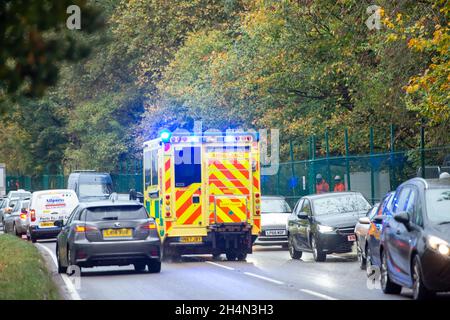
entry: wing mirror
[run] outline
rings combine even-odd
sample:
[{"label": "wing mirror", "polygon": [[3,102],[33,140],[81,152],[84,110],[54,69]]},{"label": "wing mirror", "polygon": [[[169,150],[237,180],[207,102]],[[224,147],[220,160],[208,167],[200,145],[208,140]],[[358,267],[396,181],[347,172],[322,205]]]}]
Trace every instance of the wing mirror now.
[{"label": "wing mirror", "polygon": [[367,217],[360,217],[359,219],[359,223],[364,224],[370,224],[370,219]]},{"label": "wing mirror", "polygon": [[153,190],[155,191],[150,191],[148,194],[151,200],[152,199],[159,199],[159,190]]},{"label": "wing mirror", "polygon": [[64,220],[58,220],[54,222],[54,225],[61,228],[65,225]]},{"label": "wing mirror", "polygon": [[141,192],[137,192],[136,195],[137,200],[141,203],[145,202],[144,201],[144,196]]},{"label": "wing mirror", "polygon": [[307,213],[302,211],[303,212],[299,212],[297,215],[298,218],[301,219],[308,219],[308,215]]},{"label": "wing mirror", "polygon": [[409,227],[410,223],[410,218],[408,212],[400,212],[400,213],[394,216],[394,220],[405,225],[407,227]]}]

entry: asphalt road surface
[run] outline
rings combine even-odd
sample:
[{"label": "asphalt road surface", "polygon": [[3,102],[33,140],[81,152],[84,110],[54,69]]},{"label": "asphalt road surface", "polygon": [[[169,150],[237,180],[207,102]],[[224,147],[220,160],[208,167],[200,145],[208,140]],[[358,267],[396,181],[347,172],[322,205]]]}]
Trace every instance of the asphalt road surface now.
[{"label": "asphalt road surface", "polygon": [[[244,262],[220,260],[214,260],[209,255],[193,256],[184,256],[180,262],[163,263],[161,274],[136,273],[132,267],[100,267],[83,269],[77,292],[81,299],[165,299],[176,300],[205,299],[234,300],[250,299],[273,300],[281,299],[330,300],[353,299],[409,299],[411,292],[404,289],[401,296],[383,294],[379,288],[368,289],[366,273],[359,268],[355,254],[328,256],[325,263],[315,263],[311,254],[305,253],[301,260],[292,260],[287,250],[276,247],[255,247],[254,252]],[[54,255],[55,241],[39,241],[37,246],[46,246]]]}]

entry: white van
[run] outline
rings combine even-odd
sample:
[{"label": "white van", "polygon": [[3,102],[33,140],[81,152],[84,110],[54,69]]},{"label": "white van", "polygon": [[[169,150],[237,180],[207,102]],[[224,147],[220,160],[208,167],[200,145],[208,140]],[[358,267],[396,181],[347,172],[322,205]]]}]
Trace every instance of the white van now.
[{"label": "white van", "polygon": [[66,220],[73,210],[79,203],[78,198],[74,190],[66,189],[56,189],[54,190],[48,190],[33,192],[30,203],[28,215],[29,225],[27,232],[27,238],[34,242],[38,239],[56,238],[62,228],[55,226],[54,222],[58,220]]}]

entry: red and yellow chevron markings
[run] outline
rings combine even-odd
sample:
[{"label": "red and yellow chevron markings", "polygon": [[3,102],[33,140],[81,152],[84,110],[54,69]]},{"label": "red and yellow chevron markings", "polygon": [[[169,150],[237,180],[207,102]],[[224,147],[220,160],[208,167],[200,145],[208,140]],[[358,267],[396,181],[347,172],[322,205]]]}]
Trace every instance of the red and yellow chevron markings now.
[{"label": "red and yellow chevron markings", "polygon": [[193,203],[193,196],[201,197],[201,183],[192,183],[189,187],[185,188],[177,188],[175,192],[176,209],[177,225],[187,225],[198,224],[202,219],[202,210],[201,201],[198,203]]}]

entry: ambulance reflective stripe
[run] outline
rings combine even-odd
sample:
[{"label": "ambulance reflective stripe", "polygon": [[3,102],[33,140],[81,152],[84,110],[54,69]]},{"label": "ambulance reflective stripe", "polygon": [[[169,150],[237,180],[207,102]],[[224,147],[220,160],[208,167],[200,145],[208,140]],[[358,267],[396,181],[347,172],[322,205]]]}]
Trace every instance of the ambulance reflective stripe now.
[{"label": "ambulance reflective stripe", "polygon": [[[260,169],[259,158],[259,154],[255,153],[252,153],[253,159],[256,163],[255,164],[255,169],[252,174],[252,189],[253,195],[257,193],[261,194],[260,189]],[[253,216],[253,221],[252,234],[256,235],[259,234],[261,227],[261,220],[260,215],[256,216]]]},{"label": "ambulance reflective stripe", "polygon": [[165,180],[164,178],[165,184],[165,192],[168,193],[171,191],[171,159],[169,158],[167,158],[165,162],[165,174],[164,172]]},{"label": "ambulance reflective stripe", "polygon": [[175,193],[176,203],[176,210],[177,224],[198,224],[201,220],[201,203],[193,203],[192,199],[194,195],[195,196],[200,196],[201,194],[200,187],[201,189],[201,183],[192,183],[188,188],[177,189]]}]

